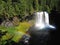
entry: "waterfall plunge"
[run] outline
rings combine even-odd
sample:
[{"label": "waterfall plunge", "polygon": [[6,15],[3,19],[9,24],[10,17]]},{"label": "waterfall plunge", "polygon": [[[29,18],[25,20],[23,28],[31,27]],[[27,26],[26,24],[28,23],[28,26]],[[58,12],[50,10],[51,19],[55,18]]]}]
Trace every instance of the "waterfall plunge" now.
[{"label": "waterfall plunge", "polygon": [[35,21],[35,27],[38,29],[50,28],[55,29],[55,27],[49,24],[49,14],[46,12],[42,12],[44,11],[40,12],[36,12],[35,15],[36,16],[35,19],[36,23]]}]

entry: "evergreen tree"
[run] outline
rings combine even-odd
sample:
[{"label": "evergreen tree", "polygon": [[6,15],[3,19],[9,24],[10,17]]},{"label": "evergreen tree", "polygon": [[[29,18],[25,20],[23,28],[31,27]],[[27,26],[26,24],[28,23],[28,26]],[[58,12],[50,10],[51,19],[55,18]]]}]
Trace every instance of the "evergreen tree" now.
[{"label": "evergreen tree", "polygon": [[39,7],[38,0],[34,0],[35,10],[38,11],[39,11]]},{"label": "evergreen tree", "polygon": [[19,12],[21,16],[25,16],[27,12],[26,13],[27,7],[27,1],[25,0],[19,0],[19,8],[20,12]]},{"label": "evergreen tree", "polygon": [[3,13],[5,10],[6,3],[4,1],[0,0],[0,15],[3,15]]},{"label": "evergreen tree", "polygon": [[25,17],[25,16],[33,14],[34,12],[41,11],[45,11],[50,12],[55,6],[56,8],[56,10],[60,11],[60,7],[59,4],[60,4],[59,0],[14,0],[16,1],[10,0],[0,0],[0,15],[4,15],[6,17],[7,15],[8,18],[20,15],[21,17]]},{"label": "evergreen tree", "polygon": [[29,4],[28,2],[29,13],[30,15],[34,13],[33,2],[33,0],[28,0]]},{"label": "evergreen tree", "polygon": [[13,5],[12,4],[12,0],[8,0],[7,3],[6,11],[9,18],[10,17],[14,17],[12,16],[16,15],[15,9]]}]

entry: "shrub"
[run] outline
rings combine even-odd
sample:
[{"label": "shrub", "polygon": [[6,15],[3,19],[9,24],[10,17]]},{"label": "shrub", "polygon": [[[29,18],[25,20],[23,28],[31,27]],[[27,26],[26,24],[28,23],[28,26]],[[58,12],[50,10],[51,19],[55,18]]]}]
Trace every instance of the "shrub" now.
[{"label": "shrub", "polygon": [[[8,40],[8,41],[14,41],[14,42],[17,42],[20,41],[24,34],[25,35],[29,28],[32,25],[27,22],[20,22],[19,26],[15,26],[15,27],[8,27],[8,28],[3,26],[0,26],[0,30],[2,31],[1,34],[4,34],[4,35],[1,36],[1,41],[0,41],[0,44],[1,42],[6,42],[7,43],[6,40]],[[7,31],[5,35],[4,32]],[[3,43],[2,43],[3,44]],[[5,43],[4,44],[5,44]]]}]

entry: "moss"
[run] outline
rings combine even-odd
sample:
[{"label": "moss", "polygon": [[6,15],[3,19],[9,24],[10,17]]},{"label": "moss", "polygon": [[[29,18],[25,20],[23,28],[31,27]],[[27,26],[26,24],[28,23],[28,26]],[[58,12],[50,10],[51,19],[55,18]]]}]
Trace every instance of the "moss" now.
[{"label": "moss", "polygon": [[19,26],[11,27],[5,28],[7,27],[1,26],[0,25],[0,29],[2,32],[3,34],[6,30],[8,32],[6,34],[2,36],[1,40],[3,41],[11,39],[12,41],[16,42],[20,41],[23,36],[24,35],[25,35],[31,25],[30,23],[26,22],[20,22]]},{"label": "moss", "polygon": [[20,25],[16,27],[17,31],[15,34],[15,35],[12,40],[16,42],[17,42],[21,39],[23,35],[25,35],[31,25],[32,24],[30,24],[27,22],[22,22],[19,24]]}]

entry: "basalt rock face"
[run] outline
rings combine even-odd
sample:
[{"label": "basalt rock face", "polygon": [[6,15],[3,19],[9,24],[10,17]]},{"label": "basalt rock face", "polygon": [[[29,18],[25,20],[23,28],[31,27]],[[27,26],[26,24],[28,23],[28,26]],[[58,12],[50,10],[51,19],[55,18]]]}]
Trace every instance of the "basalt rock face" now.
[{"label": "basalt rock face", "polygon": [[29,30],[30,31],[28,31],[31,36],[30,40],[29,44],[30,42],[30,45],[48,45],[48,43],[50,36],[49,38],[50,34],[48,29],[44,29],[40,30],[36,29],[33,25]]},{"label": "basalt rock face", "polygon": [[28,31],[30,35],[38,35],[36,36],[41,35],[45,34],[43,35],[45,35],[49,33],[49,30],[47,29],[37,29],[37,28],[33,26],[28,30],[30,31]]},{"label": "basalt rock face", "polygon": [[36,15],[35,20],[35,24],[30,28],[28,32],[31,36],[30,43],[30,45],[48,45],[48,41],[50,37],[49,38],[50,34],[50,31],[54,30],[56,28],[52,25],[50,25],[49,20],[49,14],[47,12],[43,11],[41,12],[36,12],[35,15]]}]

